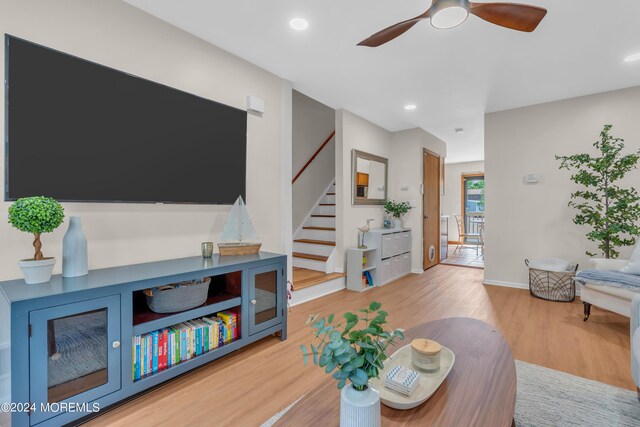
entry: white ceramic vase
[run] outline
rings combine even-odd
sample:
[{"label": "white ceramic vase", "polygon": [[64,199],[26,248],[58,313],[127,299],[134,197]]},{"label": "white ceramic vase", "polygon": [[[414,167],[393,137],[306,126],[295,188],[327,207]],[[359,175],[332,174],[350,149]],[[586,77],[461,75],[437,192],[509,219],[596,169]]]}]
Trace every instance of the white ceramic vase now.
[{"label": "white ceramic vase", "polygon": [[76,277],[88,274],[88,262],[87,241],[82,230],[80,217],[76,216],[70,216],[69,227],[63,239],[63,277]]},{"label": "white ceramic vase", "polygon": [[369,384],[365,390],[361,391],[356,390],[350,383],[341,390],[340,419],[340,427],[381,427],[381,413],[379,392]]},{"label": "white ceramic vase", "polygon": [[402,228],[402,220],[399,218],[394,218],[394,228]]},{"label": "white ceramic vase", "polygon": [[49,282],[56,262],[55,258],[47,258],[40,260],[22,260],[18,262],[18,264],[22,271],[27,284],[36,284]]}]

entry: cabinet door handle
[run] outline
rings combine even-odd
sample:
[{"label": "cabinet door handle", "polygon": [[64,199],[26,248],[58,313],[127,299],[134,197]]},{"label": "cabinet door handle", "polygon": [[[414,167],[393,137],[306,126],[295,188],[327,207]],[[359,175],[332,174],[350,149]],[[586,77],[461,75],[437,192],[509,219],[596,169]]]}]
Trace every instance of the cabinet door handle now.
[{"label": "cabinet door handle", "polygon": [[112,343],[112,347],[115,349],[119,348],[120,346],[120,341],[115,341]]},{"label": "cabinet door handle", "polygon": [[251,300],[251,303],[254,305],[256,305],[257,302],[256,299],[252,299],[254,300]]}]

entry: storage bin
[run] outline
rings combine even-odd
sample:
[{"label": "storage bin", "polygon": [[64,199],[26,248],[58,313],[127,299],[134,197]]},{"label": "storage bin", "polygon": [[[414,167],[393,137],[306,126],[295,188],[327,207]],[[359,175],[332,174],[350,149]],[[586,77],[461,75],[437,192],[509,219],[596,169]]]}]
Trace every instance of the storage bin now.
[{"label": "storage bin", "polygon": [[171,313],[183,311],[196,307],[205,303],[207,299],[211,278],[206,278],[195,281],[183,282],[151,289],[145,289],[144,292],[149,309],[157,313]]},{"label": "storage bin", "polygon": [[570,263],[567,271],[553,271],[533,268],[529,267],[529,260],[525,258],[525,264],[529,269],[529,280],[530,294],[535,297],[549,301],[560,302],[572,302],[575,298],[575,285],[574,278],[578,267],[578,263]]}]

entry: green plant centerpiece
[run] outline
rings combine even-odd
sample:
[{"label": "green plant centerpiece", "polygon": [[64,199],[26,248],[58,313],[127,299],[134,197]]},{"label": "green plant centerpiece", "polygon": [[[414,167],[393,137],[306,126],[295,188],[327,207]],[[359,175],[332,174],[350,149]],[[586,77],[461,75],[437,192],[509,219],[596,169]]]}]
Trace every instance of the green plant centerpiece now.
[{"label": "green plant centerpiece", "polygon": [[[634,187],[624,188],[617,184],[627,173],[636,168],[640,155],[640,151],[624,155],[624,140],[610,135],[611,125],[605,125],[600,134],[600,140],[593,143],[598,155],[592,155],[587,153],[568,156],[556,156],[556,159],[561,161],[560,168],[574,171],[570,179],[584,188],[572,193],[569,205],[577,210],[573,222],[578,225],[587,225],[590,229],[586,236],[589,240],[597,243],[599,249],[605,258],[617,258],[619,254],[618,248],[635,244],[636,238],[640,233],[638,222],[640,218],[640,197]],[[587,251],[587,255],[592,256],[597,254]]]},{"label": "green plant centerpiece", "polygon": [[413,208],[409,202],[396,202],[392,200],[386,200],[384,205],[385,213],[390,214],[395,218],[400,220],[401,216],[409,212]]},{"label": "green plant centerpiece", "polygon": [[[362,391],[366,389],[370,378],[377,378],[384,367],[384,363],[388,358],[387,349],[399,339],[405,339],[402,330],[385,331],[383,327],[387,322],[387,312],[382,310],[380,302],[371,302],[368,307],[359,310],[360,315],[348,312],[343,315],[344,322],[334,323],[334,314],[329,315],[328,318],[312,315],[307,322],[315,330],[314,337],[318,344],[301,345],[305,366],[311,357],[314,364],[324,369],[327,374],[331,374],[338,382],[337,387],[341,389],[346,386],[347,381],[351,382],[356,390]],[[356,329],[360,322],[364,322],[364,328]]]},{"label": "green plant centerpiece", "polygon": [[38,261],[45,259],[42,252],[41,233],[49,233],[53,231],[62,224],[64,217],[64,209],[57,201],[49,197],[35,196],[36,197],[20,198],[9,207],[9,223],[15,228],[21,231],[34,234],[34,239],[33,244],[35,251],[33,260]]}]

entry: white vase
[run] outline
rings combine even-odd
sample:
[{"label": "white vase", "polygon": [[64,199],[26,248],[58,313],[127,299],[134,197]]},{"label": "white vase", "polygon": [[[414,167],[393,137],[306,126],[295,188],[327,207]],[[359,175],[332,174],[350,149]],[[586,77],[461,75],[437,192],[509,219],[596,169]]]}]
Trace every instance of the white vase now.
[{"label": "white vase", "polygon": [[402,228],[402,220],[399,218],[394,218],[394,228]]},{"label": "white vase", "polygon": [[72,216],[69,222],[69,227],[63,239],[63,277],[76,277],[88,274],[88,264],[87,241],[82,230],[80,217]]},{"label": "white vase", "polygon": [[56,262],[55,258],[47,258],[40,260],[22,260],[18,262],[18,264],[22,271],[25,278],[25,282],[28,284],[36,284],[49,282]]},{"label": "white vase", "polygon": [[361,391],[356,390],[350,383],[341,390],[340,419],[340,427],[381,427],[381,413],[379,392],[369,384],[365,390]]}]

